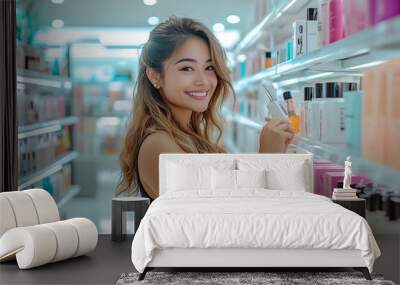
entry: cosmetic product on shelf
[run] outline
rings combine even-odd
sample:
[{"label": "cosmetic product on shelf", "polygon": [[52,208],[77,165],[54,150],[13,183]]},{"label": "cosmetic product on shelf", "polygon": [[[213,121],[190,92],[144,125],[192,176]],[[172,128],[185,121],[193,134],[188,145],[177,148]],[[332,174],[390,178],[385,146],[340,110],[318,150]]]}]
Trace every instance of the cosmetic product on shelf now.
[{"label": "cosmetic product on shelf", "polygon": [[[323,177],[324,179],[324,174],[329,172],[332,173],[332,172],[343,173],[344,171],[344,167],[334,163],[330,162],[323,164],[318,164],[314,165],[314,193],[322,195],[325,195],[324,188],[324,182]],[[329,194],[328,192],[328,197],[330,197]]]},{"label": "cosmetic product on shelf", "polygon": [[330,0],[329,5],[329,43],[333,43],[343,38],[344,33],[343,29],[344,29],[343,5],[343,0]]},{"label": "cosmetic product on shelf", "polygon": [[309,107],[307,116],[309,119],[310,125],[309,123],[308,132],[308,137],[315,141],[319,141],[320,139],[320,103],[323,97],[323,84],[321,83],[316,83],[315,86],[315,96],[309,104]]},{"label": "cosmetic product on shelf", "polygon": [[396,169],[400,170],[400,153],[399,149],[400,139],[400,74],[400,61],[394,61],[388,67],[386,88],[387,94],[387,117],[385,127],[385,131],[384,136],[385,136],[384,159],[387,165]]},{"label": "cosmetic product on shelf", "polygon": [[386,72],[381,68],[373,68],[364,72],[363,83],[363,88],[362,129],[362,154],[365,159],[374,161],[384,163],[384,151],[385,145],[384,141],[387,112]]},{"label": "cosmetic product on shelf", "polygon": [[328,44],[329,44],[329,0],[319,0],[318,14],[319,14],[318,18],[318,22],[319,42],[319,47],[322,47]]},{"label": "cosmetic product on shelf", "polygon": [[344,21],[344,38],[350,35],[361,31],[365,29],[369,26],[369,12],[368,7],[365,0],[353,0],[349,1],[343,1]]},{"label": "cosmetic product on shelf", "polygon": [[306,37],[307,33],[307,21],[303,20],[298,20],[293,23],[293,58],[295,58],[299,56],[304,55],[307,53],[307,41]]},{"label": "cosmetic product on shelf", "polygon": [[363,94],[359,91],[345,91],[344,94],[345,118],[346,147],[347,151],[351,154],[357,156],[361,156],[361,126],[362,104],[362,98]]},{"label": "cosmetic product on shelf", "polygon": [[310,112],[309,110],[311,102],[314,96],[314,88],[312,87],[305,87],[304,90],[304,101],[302,104],[300,118],[301,124],[300,129],[300,133],[302,136],[309,137],[309,129],[311,125]]},{"label": "cosmetic product on shelf", "polygon": [[272,55],[271,51],[266,51],[265,54],[264,64],[264,68],[267,69],[271,67],[272,67]]},{"label": "cosmetic product on shelf", "polygon": [[345,129],[344,106],[344,100],[341,98],[330,98],[320,102],[319,111],[320,109],[320,140],[322,143],[335,144],[345,144]]},{"label": "cosmetic product on shelf", "polygon": [[293,44],[292,40],[290,40],[287,42],[286,55],[286,60],[288,61],[292,59],[293,57]]},{"label": "cosmetic product on shelf", "polygon": [[400,15],[400,1],[396,0],[370,0],[368,1],[369,17],[369,21],[371,25],[374,25],[382,21],[389,19],[398,15]]},{"label": "cosmetic product on shelf", "polygon": [[307,11],[307,15],[306,30],[307,28],[306,37],[306,42],[307,40],[306,48],[306,52],[309,53],[319,48],[318,21],[317,16],[318,18],[318,9],[316,8],[308,8]]},{"label": "cosmetic product on shelf", "polygon": [[294,133],[299,133],[300,129],[300,120],[299,115],[296,114],[295,106],[294,101],[290,92],[291,91],[286,91],[283,93],[283,97],[286,103],[286,105],[288,116],[290,123],[290,125]]}]

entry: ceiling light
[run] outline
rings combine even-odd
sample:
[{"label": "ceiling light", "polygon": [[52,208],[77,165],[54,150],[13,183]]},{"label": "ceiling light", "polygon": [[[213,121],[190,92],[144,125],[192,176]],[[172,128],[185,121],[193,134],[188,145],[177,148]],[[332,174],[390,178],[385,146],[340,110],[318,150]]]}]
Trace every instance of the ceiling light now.
[{"label": "ceiling light", "polygon": [[52,21],[52,27],[59,29],[60,28],[64,27],[64,21],[60,19],[56,19]]},{"label": "ceiling light", "polygon": [[147,5],[151,6],[156,4],[157,2],[157,0],[143,0],[143,2],[146,6]]},{"label": "ceiling light", "polygon": [[157,25],[159,22],[159,18],[154,16],[149,18],[148,19],[148,24],[153,25]]},{"label": "ceiling light", "polygon": [[232,24],[236,24],[240,22],[240,17],[236,15],[231,15],[227,17],[227,22]]},{"label": "ceiling light", "polygon": [[65,1],[63,0],[51,0],[52,3],[57,4],[61,4]]},{"label": "ceiling light", "polygon": [[217,23],[213,25],[213,31],[216,32],[221,32],[225,30],[225,28],[223,24],[221,23]]}]

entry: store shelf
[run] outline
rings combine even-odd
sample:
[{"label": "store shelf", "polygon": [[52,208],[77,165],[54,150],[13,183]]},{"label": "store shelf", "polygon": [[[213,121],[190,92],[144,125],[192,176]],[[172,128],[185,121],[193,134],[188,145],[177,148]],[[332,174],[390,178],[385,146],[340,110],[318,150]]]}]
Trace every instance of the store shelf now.
[{"label": "store shelf", "polygon": [[352,168],[354,173],[371,178],[376,183],[386,185],[400,185],[400,171],[356,156],[352,156],[347,150],[345,144],[330,145],[316,142],[304,137],[296,136],[294,142],[295,145],[300,148],[308,151],[314,154],[314,157],[319,159],[328,160],[338,164],[343,165],[347,156],[351,156],[352,160]]},{"label": "store shelf", "polygon": [[60,119],[43,122],[18,127],[18,139],[21,139],[42,134],[53,132],[61,130],[62,126],[77,124],[79,122],[79,118],[75,116],[71,116]]},{"label": "store shelf", "polygon": [[29,70],[17,69],[17,86],[22,87],[26,85],[34,85],[40,87],[46,88],[47,89],[68,90],[72,88],[72,83],[68,78],[60,76],[56,76],[43,73]]},{"label": "store shelf", "polygon": [[276,5],[269,14],[265,16],[263,20],[255,27],[239,42],[237,48],[233,51],[236,55],[247,48],[257,40],[261,35],[263,30],[270,28],[274,25],[278,25],[281,18],[283,14],[294,14],[302,7],[303,7],[312,1],[308,0],[291,0],[289,1],[277,1]]},{"label": "store shelf", "polygon": [[[371,178],[375,183],[387,185],[400,185],[400,171],[391,168],[371,161],[366,160],[360,157],[353,156],[346,148],[346,144],[325,144],[311,140],[307,138],[296,136],[293,142],[293,145],[300,149],[314,154],[315,158],[332,161],[333,162],[342,165],[346,159],[347,156],[351,156],[353,163],[353,172]],[[254,128],[259,130],[263,127],[261,124],[239,114],[229,114],[225,111],[226,117],[229,120],[233,120],[237,123],[247,127]],[[234,143],[227,142],[227,147],[233,150]]]},{"label": "store shelf", "polygon": [[72,185],[67,191],[61,198],[57,204],[57,207],[60,209],[69,201],[75,197],[79,193],[81,189],[79,185]]},{"label": "store shelf", "polygon": [[63,165],[64,165],[70,162],[78,157],[78,152],[76,151],[71,151],[66,154],[60,158],[54,161],[53,163],[46,167],[28,176],[20,178],[19,183],[18,190],[21,190],[28,186],[29,186],[39,181],[44,178],[49,176],[61,170]]},{"label": "store shelf", "polygon": [[271,68],[239,81],[235,84],[235,88],[238,90],[252,83],[263,80],[278,84],[282,82],[290,80],[294,83],[316,79],[323,77],[327,78],[341,76],[362,76],[359,72],[362,68],[374,65],[390,59],[400,58],[400,17],[396,17],[348,37],[303,56],[294,59],[287,62],[276,65]]}]

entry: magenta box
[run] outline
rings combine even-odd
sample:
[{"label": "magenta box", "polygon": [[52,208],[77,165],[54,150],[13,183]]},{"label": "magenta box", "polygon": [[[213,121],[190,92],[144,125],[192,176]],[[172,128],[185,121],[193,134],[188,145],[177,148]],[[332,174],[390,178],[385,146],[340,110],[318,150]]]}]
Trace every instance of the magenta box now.
[{"label": "magenta box", "polygon": [[[337,183],[339,182],[343,182],[344,176],[344,172],[342,171],[340,172],[325,172],[323,175],[323,189],[322,191],[324,196],[331,197],[333,189],[337,187]],[[366,177],[358,175],[352,175],[352,183],[359,184],[357,183],[363,182],[367,184],[371,183],[372,181]]]},{"label": "magenta box", "polygon": [[332,171],[340,172],[344,173],[344,167],[341,166],[334,163],[329,163],[331,164],[326,164],[314,165],[314,193],[323,195],[323,177],[324,173],[329,172],[334,172]]}]

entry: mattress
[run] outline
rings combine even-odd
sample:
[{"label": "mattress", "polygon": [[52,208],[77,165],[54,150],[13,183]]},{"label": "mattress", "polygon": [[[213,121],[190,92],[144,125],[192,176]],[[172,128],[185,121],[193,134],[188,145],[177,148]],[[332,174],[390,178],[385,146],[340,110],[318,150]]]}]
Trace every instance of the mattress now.
[{"label": "mattress", "polygon": [[372,272],[374,260],[381,254],[367,222],[360,216],[334,203],[328,198],[307,192],[270,190],[256,188],[233,191],[220,189],[216,192],[211,191],[191,190],[166,193],[158,198],[151,204],[136,233],[132,245],[132,261],[136,269],[141,273],[153,258],[155,250],[174,248],[191,248],[206,249],[210,248],[283,249],[306,249],[359,250],[367,267]]}]

